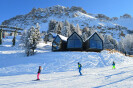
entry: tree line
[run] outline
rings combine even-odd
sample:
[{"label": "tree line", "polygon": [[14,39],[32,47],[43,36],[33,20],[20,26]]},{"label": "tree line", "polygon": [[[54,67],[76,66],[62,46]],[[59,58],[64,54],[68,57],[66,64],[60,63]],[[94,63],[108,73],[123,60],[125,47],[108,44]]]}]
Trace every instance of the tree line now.
[{"label": "tree line", "polygon": [[[97,31],[93,28],[84,27],[83,29],[80,29],[80,27],[78,23],[75,27],[74,25],[70,23],[66,20],[63,22],[59,22],[55,20],[51,20],[49,23],[49,27],[47,33],[51,33],[50,32],[62,35],[66,37],[69,37],[73,32],[77,32],[77,34],[79,34],[83,40],[84,41],[95,32]],[[104,49],[114,49],[127,54],[133,54],[133,38],[132,40],[133,34],[128,34],[119,41],[115,39],[110,35],[104,35],[101,33],[96,32],[99,34],[99,35],[103,40]],[[27,55],[28,56],[32,54],[34,54],[34,50],[35,50],[37,45],[41,39],[41,35],[39,30],[40,28],[39,24],[37,22],[36,27],[37,28],[32,27],[28,30],[27,31],[25,30],[21,38],[22,43],[24,48],[25,48],[25,51]]]}]

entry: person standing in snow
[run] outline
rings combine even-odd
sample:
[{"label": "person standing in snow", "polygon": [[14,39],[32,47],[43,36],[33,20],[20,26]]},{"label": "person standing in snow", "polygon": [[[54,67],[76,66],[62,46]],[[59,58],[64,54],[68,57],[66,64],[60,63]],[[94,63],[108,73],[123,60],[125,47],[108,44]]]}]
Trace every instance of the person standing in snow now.
[{"label": "person standing in snow", "polygon": [[82,65],[78,62],[78,67],[80,75],[82,75],[81,70]]},{"label": "person standing in snow", "polygon": [[115,69],[115,62],[113,60],[113,64],[111,65],[113,65],[113,69]]},{"label": "person standing in snow", "polygon": [[37,80],[41,80],[39,78],[40,72],[41,74],[42,67],[40,65],[38,70],[37,74],[38,72],[37,76]]}]

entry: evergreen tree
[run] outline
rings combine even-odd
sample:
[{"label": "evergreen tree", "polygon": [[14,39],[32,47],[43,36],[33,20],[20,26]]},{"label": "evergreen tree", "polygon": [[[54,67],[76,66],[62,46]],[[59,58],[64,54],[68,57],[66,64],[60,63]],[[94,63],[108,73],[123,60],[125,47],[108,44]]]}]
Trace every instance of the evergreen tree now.
[{"label": "evergreen tree", "polygon": [[27,34],[26,31],[24,32],[21,39],[22,39],[23,44],[25,48],[25,53],[26,51],[27,56],[34,54],[34,49],[35,51],[36,47],[40,40],[41,36],[40,37],[39,27],[40,29],[38,22],[36,25],[36,28],[32,27],[27,31]]},{"label": "evergreen tree", "polygon": [[83,28],[82,33],[82,37],[84,41],[90,36],[97,31],[93,29],[89,29],[88,27],[84,27],[86,28]]},{"label": "evergreen tree", "polygon": [[2,43],[2,35],[3,29],[0,29],[0,46]]},{"label": "evergreen tree", "polygon": [[128,34],[124,37],[126,38],[121,39],[121,41],[119,43],[119,50],[124,53],[126,52],[128,54],[133,54],[133,53],[130,52],[133,52],[133,41],[132,37],[133,39],[133,34]]},{"label": "evergreen tree", "polygon": [[72,33],[70,29],[70,25],[68,21],[66,19],[65,22],[61,31],[61,34],[64,36],[69,37]]},{"label": "evergreen tree", "polygon": [[70,24],[70,27],[71,33],[75,32],[76,29],[73,24]]},{"label": "evergreen tree", "polygon": [[55,24],[54,33],[61,34],[61,30],[63,26],[63,23],[62,22],[58,22]]},{"label": "evergreen tree", "polygon": [[50,20],[49,27],[47,32],[54,32],[55,27],[57,23],[55,20]]},{"label": "evergreen tree", "polygon": [[89,35],[85,32],[83,33],[82,34],[82,38],[84,41],[89,37],[86,35]]},{"label": "evergreen tree", "polygon": [[44,37],[44,41],[46,45],[47,44],[48,38],[48,34],[46,33]]},{"label": "evergreen tree", "polygon": [[84,29],[83,27],[82,34],[82,38],[84,41],[90,36],[90,32],[89,28],[85,27]]},{"label": "evergreen tree", "polygon": [[79,26],[79,24],[77,24],[75,30],[76,33],[80,35],[82,35],[82,32]]}]

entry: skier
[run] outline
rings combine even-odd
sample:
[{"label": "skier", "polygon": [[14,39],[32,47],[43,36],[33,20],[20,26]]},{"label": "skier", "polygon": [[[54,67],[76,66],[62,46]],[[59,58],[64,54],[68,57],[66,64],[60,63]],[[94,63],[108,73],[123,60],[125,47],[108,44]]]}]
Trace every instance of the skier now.
[{"label": "skier", "polygon": [[113,64],[111,65],[113,65],[113,69],[115,69],[115,62],[113,60]]},{"label": "skier", "polygon": [[82,75],[81,70],[82,65],[78,62],[78,67],[80,75]]},{"label": "skier", "polygon": [[42,68],[43,67],[39,66],[37,77],[37,80],[41,80],[39,78],[39,76],[41,72]]}]

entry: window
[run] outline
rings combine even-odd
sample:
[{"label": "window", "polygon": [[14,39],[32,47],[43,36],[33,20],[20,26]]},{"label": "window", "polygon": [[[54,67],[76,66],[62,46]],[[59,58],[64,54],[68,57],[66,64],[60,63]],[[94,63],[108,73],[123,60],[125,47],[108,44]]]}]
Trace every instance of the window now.
[{"label": "window", "polygon": [[74,40],[75,48],[82,48],[82,42],[79,40]]},{"label": "window", "polygon": [[80,37],[75,33],[76,34],[74,34],[70,37],[68,41],[67,48],[82,48],[82,41]]},{"label": "window", "polygon": [[73,40],[69,40],[68,43],[67,47],[70,48],[74,48],[74,41]]},{"label": "window", "polygon": [[101,41],[97,41],[97,49],[102,49],[102,42]]},{"label": "window", "polygon": [[57,36],[55,40],[53,42],[53,50],[59,50],[61,47],[61,39]]},{"label": "window", "polygon": [[58,37],[56,37],[55,41],[58,42],[60,42],[60,38]]},{"label": "window", "polygon": [[96,41],[92,40],[90,40],[90,48],[97,48],[96,45]]},{"label": "window", "polygon": [[102,41],[98,40],[96,40],[90,39],[90,48],[95,48],[100,49],[104,48],[102,46]]},{"label": "window", "polygon": [[98,41],[99,40],[101,39],[98,37],[99,36],[95,34],[94,36],[94,40]]}]

